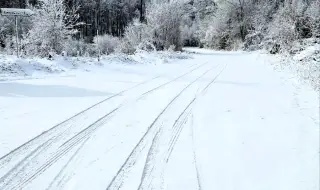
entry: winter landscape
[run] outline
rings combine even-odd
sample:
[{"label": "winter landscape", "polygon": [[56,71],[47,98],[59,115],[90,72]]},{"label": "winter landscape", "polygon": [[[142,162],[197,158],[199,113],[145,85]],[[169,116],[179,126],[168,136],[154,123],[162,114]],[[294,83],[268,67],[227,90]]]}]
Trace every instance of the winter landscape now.
[{"label": "winter landscape", "polygon": [[109,0],[0,0],[0,190],[89,190],[142,189],[193,190],[318,190],[320,186],[319,142],[320,38],[320,0]]}]

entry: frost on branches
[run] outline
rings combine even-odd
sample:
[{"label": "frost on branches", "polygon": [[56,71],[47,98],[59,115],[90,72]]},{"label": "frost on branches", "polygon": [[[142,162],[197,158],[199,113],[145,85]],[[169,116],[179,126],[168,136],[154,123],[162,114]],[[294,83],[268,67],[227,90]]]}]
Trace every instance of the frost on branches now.
[{"label": "frost on branches", "polygon": [[173,1],[175,2],[161,3],[157,3],[151,4],[147,11],[147,18],[148,24],[151,28],[154,38],[153,36],[155,46],[160,50],[169,49],[170,46],[175,46],[175,50],[181,50],[182,46],[181,33],[180,28],[182,13],[182,7],[181,3]]},{"label": "frost on branches", "polygon": [[78,15],[73,13],[67,13],[66,7],[63,0],[40,0],[39,7],[34,9],[35,15],[32,19],[32,26],[31,30],[27,33],[23,41],[23,45],[25,48],[25,54],[30,55],[47,56],[49,52],[52,52],[60,54],[63,50],[65,40],[71,35],[76,33],[74,27],[77,21]]}]

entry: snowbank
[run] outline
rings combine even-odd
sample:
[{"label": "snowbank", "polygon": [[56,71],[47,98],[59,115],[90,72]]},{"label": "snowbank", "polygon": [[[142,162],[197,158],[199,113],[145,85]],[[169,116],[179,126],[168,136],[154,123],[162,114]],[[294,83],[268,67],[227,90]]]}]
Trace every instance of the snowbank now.
[{"label": "snowbank", "polygon": [[100,68],[107,64],[166,64],[178,59],[187,59],[192,58],[191,53],[175,52],[166,51],[162,52],[150,52],[140,51],[133,55],[119,54],[114,54],[102,57],[100,62],[98,62],[97,58],[85,57],[64,57],[58,56],[52,61],[47,59],[35,58],[27,58],[19,59],[14,56],[2,55],[0,53],[0,81],[9,80],[14,80],[30,78],[41,78],[49,74],[52,75],[68,75],[74,70],[87,72],[97,68]]},{"label": "snowbank", "polygon": [[239,50],[235,51],[228,51],[218,50],[202,48],[201,49],[199,48],[190,47],[186,47],[182,49],[186,52],[189,52],[194,54],[211,55],[228,55],[228,54],[233,56],[236,55],[242,55],[243,53],[247,53],[247,52]]},{"label": "snowbank", "polygon": [[293,80],[295,80],[296,85],[301,86],[301,84],[306,84],[314,89],[314,90],[319,91],[320,89],[320,40],[318,39],[306,39],[295,43],[291,49],[289,53],[285,53],[276,55],[270,55],[266,52],[260,52],[260,55],[267,54],[268,64],[271,64],[275,69],[290,75]]},{"label": "snowbank", "polygon": [[295,44],[292,50],[294,54],[289,55],[285,55],[281,63],[284,67],[287,67],[291,69],[297,75],[300,80],[309,84],[314,88],[317,90],[320,90],[320,79],[319,81],[320,75],[320,40],[318,39],[308,39]]},{"label": "snowbank", "polygon": [[293,57],[293,60],[298,61],[304,61],[302,60],[307,59],[314,56],[318,54],[319,55],[320,48],[320,44],[316,44],[308,47],[304,50],[297,54]]}]

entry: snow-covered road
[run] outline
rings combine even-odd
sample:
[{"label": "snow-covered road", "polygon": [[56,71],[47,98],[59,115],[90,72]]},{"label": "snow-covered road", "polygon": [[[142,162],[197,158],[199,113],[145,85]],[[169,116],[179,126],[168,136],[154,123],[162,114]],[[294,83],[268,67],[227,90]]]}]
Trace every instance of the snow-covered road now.
[{"label": "snow-covered road", "polygon": [[209,190],[213,189],[228,190],[319,190],[319,101],[317,93],[306,88],[297,88],[285,74],[273,71],[266,61],[266,57],[255,53],[234,52],[230,53],[202,51],[194,59],[175,61],[174,63],[157,65],[109,65],[94,72],[80,73],[74,76],[4,82],[0,83],[0,190],[19,189],[41,190],[46,189],[98,189],[136,189]]}]

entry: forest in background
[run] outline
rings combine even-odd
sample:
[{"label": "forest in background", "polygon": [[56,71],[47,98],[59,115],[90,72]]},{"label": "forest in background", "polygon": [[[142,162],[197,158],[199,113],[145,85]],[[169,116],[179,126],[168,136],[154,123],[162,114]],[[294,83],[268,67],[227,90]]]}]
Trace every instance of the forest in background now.
[{"label": "forest in background", "polygon": [[[319,43],[320,33],[320,0],[190,0],[2,0],[0,4],[1,8],[31,8],[35,13],[32,17],[19,19],[20,49],[22,56],[35,56],[46,57],[50,51],[59,54],[65,52],[71,56],[94,56],[99,53],[108,54],[115,52],[119,52],[131,54],[140,49],[145,50],[164,50],[169,49],[180,50],[184,46],[204,47],[222,50],[231,50],[242,49],[250,51],[254,50],[265,49],[272,53],[299,51],[293,48],[295,43]],[[0,52],[7,54],[15,54],[15,30],[13,18],[0,16]]]}]

